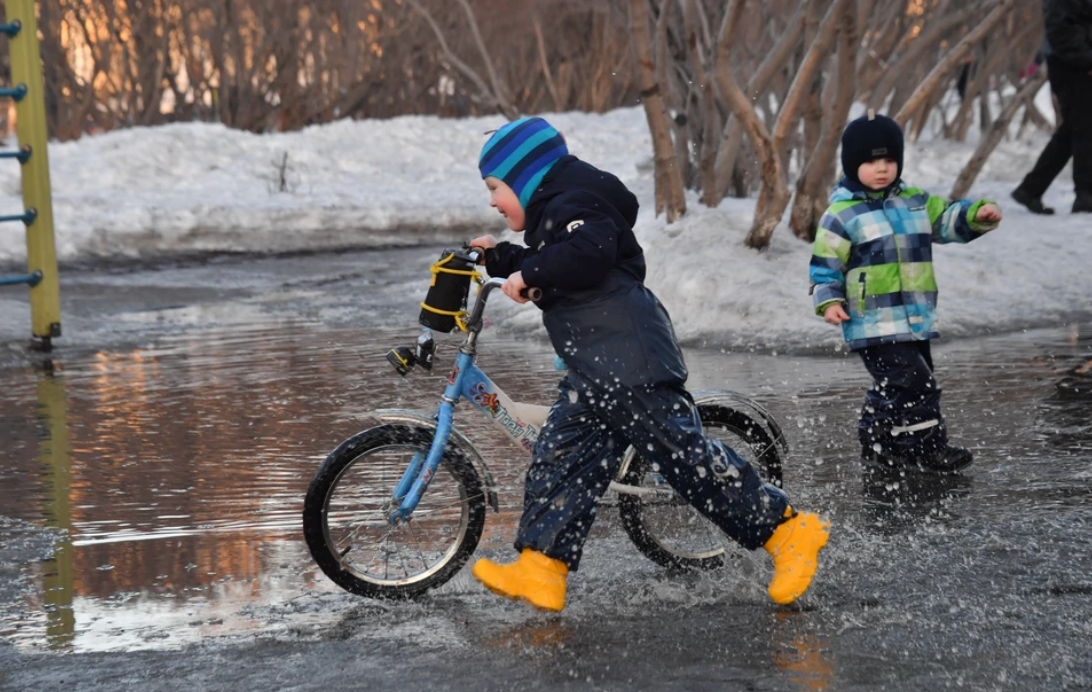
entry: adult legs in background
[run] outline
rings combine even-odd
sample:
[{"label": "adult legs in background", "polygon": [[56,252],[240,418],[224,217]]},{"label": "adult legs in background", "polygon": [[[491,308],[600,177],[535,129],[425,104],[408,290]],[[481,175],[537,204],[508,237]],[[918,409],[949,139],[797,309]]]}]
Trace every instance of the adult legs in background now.
[{"label": "adult legs in background", "polygon": [[1077,194],[1073,212],[1092,211],[1092,76],[1075,68],[1048,57],[1047,64],[1051,90],[1058,101],[1061,121],[1033,168],[1012,194],[1014,199],[1036,213],[1053,213],[1052,209],[1043,206],[1041,198],[1072,156],[1074,184]]}]

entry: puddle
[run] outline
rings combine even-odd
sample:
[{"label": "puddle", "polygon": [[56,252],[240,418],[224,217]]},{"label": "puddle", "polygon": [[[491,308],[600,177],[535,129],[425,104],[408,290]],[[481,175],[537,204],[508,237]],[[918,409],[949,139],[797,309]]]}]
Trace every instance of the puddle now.
[{"label": "puddle", "polygon": [[[245,605],[274,605],[312,589],[335,589],[314,567],[301,540],[300,515],[306,485],[328,451],[364,426],[365,413],[380,406],[435,406],[447,373],[439,370],[399,379],[383,357],[390,345],[411,341],[416,331],[349,332],[305,323],[232,328],[163,339],[151,348],[99,353],[52,362],[52,370],[0,369],[0,383],[7,395],[0,402],[0,477],[3,481],[0,515],[55,531],[51,557],[28,566],[35,593],[4,616],[0,634],[21,646],[45,645],[76,650],[127,649],[181,645],[207,634],[245,632],[257,624],[240,612]],[[512,390],[536,391],[525,379],[514,382],[521,356],[533,353],[544,376],[537,393],[548,398],[556,380],[543,344],[510,343],[492,358],[512,360],[490,371]],[[517,518],[518,493],[505,491],[504,515],[490,518],[491,535],[506,546]],[[510,490],[522,482],[519,465],[504,470],[504,457],[521,456],[518,449],[503,450],[497,481]],[[487,449],[505,442],[488,431],[480,437]],[[456,342],[441,345],[441,363],[452,359]]]},{"label": "puddle", "polygon": [[[352,620],[364,601],[345,595],[315,568],[301,539],[300,513],[307,484],[325,454],[365,425],[366,412],[386,406],[433,409],[459,341],[442,336],[435,371],[398,378],[383,356],[390,346],[413,343],[417,328],[361,328],[247,310],[230,313],[168,305],[155,309],[183,327],[159,334],[142,345],[56,355],[51,369],[27,366],[0,368],[0,546],[0,636],[23,650],[116,651],[175,648],[210,637],[329,630],[332,611]],[[786,666],[867,670],[879,631],[915,650],[933,645],[927,622],[960,617],[939,639],[962,657],[967,633],[986,631],[1000,618],[1020,631],[1021,646],[1041,651],[1080,640],[1090,609],[1064,615],[1092,589],[1090,546],[1084,531],[1092,515],[1092,326],[937,345],[934,353],[953,439],[976,450],[974,472],[956,478],[882,477],[861,470],[854,423],[868,378],[858,359],[688,351],[692,389],[725,388],[747,393],[767,405],[784,426],[792,448],[784,478],[795,504],[819,508],[834,519],[838,536],[825,556],[824,611],[808,621],[821,631],[822,647],[802,638],[778,654]],[[634,552],[619,538],[589,560],[579,576],[572,612],[577,623],[601,609],[626,618],[673,601],[725,607],[738,598],[762,600],[760,574],[745,595],[726,593],[722,583],[668,580]],[[549,404],[557,381],[549,345],[485,332],[479,365],[503,388],[523,400]],[[465,409],[456,420],[482,448],[498,481],[502,513],[488,516],[483,550],[508,551],[520,505],[526,456]],[[443,590],[457,599],[484,598],[463,574]],[[616,529],[605,515],[595,540]],[[450,626],[443,605],[428,616]],[[126,319],[161,323],[144,312]],[[544,646],[555,646],[562,636],[547,633]]]}]

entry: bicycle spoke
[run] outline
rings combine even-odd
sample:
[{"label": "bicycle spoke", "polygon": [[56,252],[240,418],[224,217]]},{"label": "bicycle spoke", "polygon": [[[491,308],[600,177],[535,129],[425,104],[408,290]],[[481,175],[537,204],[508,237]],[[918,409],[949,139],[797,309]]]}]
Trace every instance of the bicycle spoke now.
[{"label": "bicycle spoke", "polygon": [[[321,554],[334,557],[333,565],[319,563],[333,580],[350,591],[372,596],[411,597],[450,578],[473,550],[481,534],[487,495],[474,468],[460,457],[446,453],[442,460],[443,473],[436,474],[411,515],[393,525],[388,519],[399,508],[386,493],[401,481],[414,453],[428,453],[432,432],[413,426],[382,425],[358,434],[357,451],[335,461],[333,478],[324,493],[321,514],[316,509],[304,519],[320,523]],[[309,547],[315,555],[315,533],[312,529],[308,534]]]},{"label": "bicycle spoke", "polygon": [[431,566],[425,558],[425,551],[422,549],[421,544],[414,525],[409,525],[409,532],[413,541],[416,545],[419,558],[426,569],[427,569]]},{"label": "bicycle spoke", "polygon": [[358,533],[365,528],[367,524],[361,523],[358,528],[354,529],[349,535],[338,541],[339,545],[344,543],[346,541],[350,541],[355,540],[356,536],[360,534]]}]

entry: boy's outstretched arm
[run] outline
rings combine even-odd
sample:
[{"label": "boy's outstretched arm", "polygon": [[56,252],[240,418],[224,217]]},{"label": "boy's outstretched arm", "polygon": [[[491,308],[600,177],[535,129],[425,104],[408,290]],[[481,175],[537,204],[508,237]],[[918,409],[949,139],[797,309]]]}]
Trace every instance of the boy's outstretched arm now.
[{"label": "boy's outstretched arm", "polygon": [[813,254],[810,262],[809,271],[816,315],[823,316],[829,306],[845,303],[846,298],[845,279],[845,270],[852,244],[840,219],[828,211],[820,220],[813,246]]},{"label": "boy's outstretched arm", "polygon": [[1001,218],[1000,208],[995,202],[988,200],[973,202],[969,200],[958,200],[951,202],[939,196],[929,195],[926,203],[930,218],[933,240],[939,243],[967,243],[994,229],[999,225]]}]

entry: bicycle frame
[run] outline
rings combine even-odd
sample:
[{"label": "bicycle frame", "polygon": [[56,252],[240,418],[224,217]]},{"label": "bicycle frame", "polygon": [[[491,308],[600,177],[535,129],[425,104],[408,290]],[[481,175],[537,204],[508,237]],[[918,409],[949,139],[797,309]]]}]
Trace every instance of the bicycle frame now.
[{"label": "bicycle frame", "polygon": [[436,414],[436,431],[428,454],[415,453],[393,494],[391,503],[399,506],[388,518],[393,525],[405,520],[415,509],[437,469],[453,429],[454,407],[464,398],[493,421],[517,444],[530,452],[548,415],[549,407],[512,401],[475,363],[477,336],[482,327],[482,314],[490,292],[503,285],[504,280],[497,278],[483,282],[471,314],[467,322],[467,337],[460,349]]},{"label": "bicycle frame", "polygon": [[[464,398],[503,430],[510,439],[530,453],[549,414],[550,407],[513,401],[475,364],[477,337],[483,326],[482,315],[490,293],[504,284],[504,279],[494,278],[483,283],[467,323],[467,338],[461,346],[436,414],[431,419],[419,418],[420,423],[435,424],[435,432],[429,452],[416,452],[393,493],[391,506],[396,508],[389,516],[390,524],[395,525],[408,518],[415,509],[437,469],[449,440],[453,434],[475,454],[482,465],[490,491],[490,503],[497,509],[490,473],[475,448],[453,428],[454,407]],[[717,404],[731,407],[742,404],[754,411],[766,424],[774,441],[788,453],[787,443],[779,426],[766,409],[752,400],[737,393],[726,391],[697,392],[693,396],[696,404]],[[617,492],[642,495],[671,497],[674,491],[635,487],[612,481],[609,488]],[[380,411],[380,419],[391,417],[402,421],[411,420],[412,411]],[[624,474],[635,452],[630,448],[625,457],[618,473]]]}]

